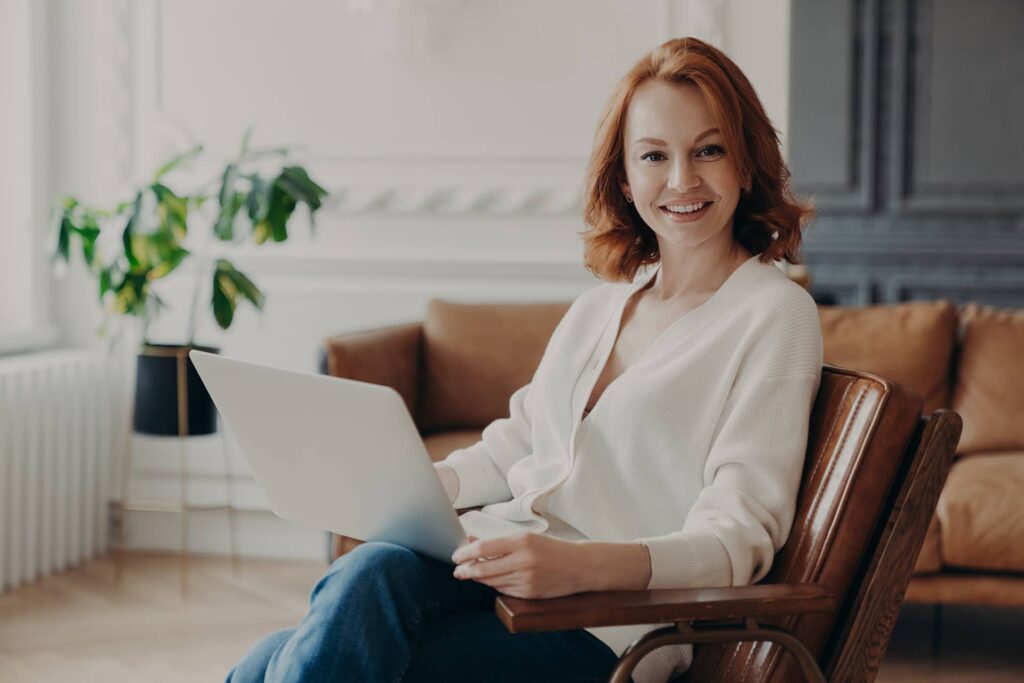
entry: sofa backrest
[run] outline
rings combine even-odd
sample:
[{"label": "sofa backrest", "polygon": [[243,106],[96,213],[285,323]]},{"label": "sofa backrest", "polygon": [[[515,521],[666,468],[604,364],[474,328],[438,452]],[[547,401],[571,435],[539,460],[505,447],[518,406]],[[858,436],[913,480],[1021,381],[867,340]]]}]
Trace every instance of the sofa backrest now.
[{"label": "sofa backrest", "polygon": [[963,417],[964,427],[959,449],[960,454],[999,451],[1024,450],[1024,311],[1010,311],[969,304],[964,309],[961,316],[963,333],[956,375],[952,407]]},{"label": "sofa backrest", "polygon": [[[467,304],[434,300],[430,303],[424,326],[419,422],[423,432],[462,428],[480,428],[508,414],[508,400],[512,393],[531,379],[554,328],[568,308],[569,302],[518,304]],[[924,397],[926,414],[951,405],[951,366],[957,331],[957,311],[950,302],[942,301],[863,307],[819,307],[826,363],[881,375],[912,388]],[[987,328],[991,326],[989,317],[982,318]]]},{"label": "sofa backrest", "polygon": [[423,433],[452,429],[482,428],[492,421],[509,415],[509,399],[516,389],[530,382],[552,333],[569,306],[568,302],[523,304],[462,304],[435,300],[430,303],[424,324],[418,426]]},{"label": "sofa backrest", "polygon": [[925,414],[950,406],[951,366],[958,325],[956,308],[948,300],[862,307],[819,307],[821,322],[825,363],[874,373],[910,387],[924,398]]}]

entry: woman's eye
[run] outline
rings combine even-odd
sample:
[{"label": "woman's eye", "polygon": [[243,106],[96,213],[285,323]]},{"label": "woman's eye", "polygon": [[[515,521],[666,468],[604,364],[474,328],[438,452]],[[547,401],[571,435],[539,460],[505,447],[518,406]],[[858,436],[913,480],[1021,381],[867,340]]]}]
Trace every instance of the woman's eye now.
[{"label": "woman's eye", "polygon": [[705,158],[713,158],[724,154],[724,149],[718,145],[708,145],[698,150],[697,156]]},{"label": "woman's eye", "polygon": [[657,152],[649,152],[640,156],[641,160],[652,160],[651,157],[653,156],[664,157],[663,153]]}]

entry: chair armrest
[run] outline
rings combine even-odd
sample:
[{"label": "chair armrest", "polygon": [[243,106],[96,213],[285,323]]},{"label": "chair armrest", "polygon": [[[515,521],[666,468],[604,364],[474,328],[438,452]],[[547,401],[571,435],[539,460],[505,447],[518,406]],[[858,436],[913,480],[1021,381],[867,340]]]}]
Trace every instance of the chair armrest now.
[{"label": "chair armrest", "polygon": [[417,417],[417,398],[420,375],[422,332],[422,323],[414,323],[340,335],[324,339],[323,344],[327,374],[334,376],[388,386],[399,392],[412,416]]},{"label": "chair armrest", "polygon": [[513,633],[551,631],[608,626],[741,619],[752,617],[771,617],[830,611],[835,609],[835,597],[819,584],[801,584],[770,584],[717,588],[592,592],[551,599],[529,600],[500,595],[496,601],[495,611],[506,628]]}]

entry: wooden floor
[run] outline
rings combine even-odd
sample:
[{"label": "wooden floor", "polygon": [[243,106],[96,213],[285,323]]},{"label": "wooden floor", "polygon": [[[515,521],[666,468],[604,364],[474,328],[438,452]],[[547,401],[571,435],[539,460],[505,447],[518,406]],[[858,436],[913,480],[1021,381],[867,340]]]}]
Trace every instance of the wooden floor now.
[{"label": "wooden floor", "polygon": [[[244,560],[236,577],[228,561],[217,558],[192,558],[189,567],[189,593],[181,596],[178,561],[174,556],[133,554],[126,559],[122,587],[115,586],[112,560],[106,558],[0,596],[0,683],[101,682],[177,683],[219,681],[249,646],[267,632],[294,625],[304,613],[309,591],[325,567],[319,562]],[[1024,680],[1024,650],[1018,640],[1024,631],[1024,611],[948,607],[944,616],[944,646],[939,660],[931,658],[931,609],[909,605],[900,618],[889,653],[878,679],[882,683],[949,683],[1016,682]]]},{"label": "wooden floor", "polygon": [[325,568],[322,562],[242,560],[238,578],[233,575],[230,562],[217,558],[192,558],[189,563],[189,591],[184,599],[181,594],[179,564],[175,556],[131,554],[125,559],[121,588],[114,586],[113,560],[103,559],[0,596],[0,683],[101,682],[176,683],[220,681],[252,643],[273,630],[295,625],[304,613],[310,589]]}]

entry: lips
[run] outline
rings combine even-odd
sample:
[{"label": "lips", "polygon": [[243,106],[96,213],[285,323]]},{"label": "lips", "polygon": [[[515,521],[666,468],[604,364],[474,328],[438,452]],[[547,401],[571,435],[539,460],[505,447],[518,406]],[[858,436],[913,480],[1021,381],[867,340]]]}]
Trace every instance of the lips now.
[{"label": "lips", "polygon": [[683,209],[692,209],[704,204],[711,203],[713,200],[702,198],[687,198],[689,199],[673,200],[665,204],[660,206],[660,208],[669,208],[678,210]]},{"label": "lips", "polygon": [[[671,220],[675,222],[689,222],[698,219],[707,213],[713,204],[711,201],[696,201],[692,200],[688,202],[672,203],[658,208]],[[702,206],[699,209],[691,210],[695,206]],[[668,210],[669,206],[673,207],[676,211]],[[691,209],[689,210],[681,210],[679,209]]]}]

